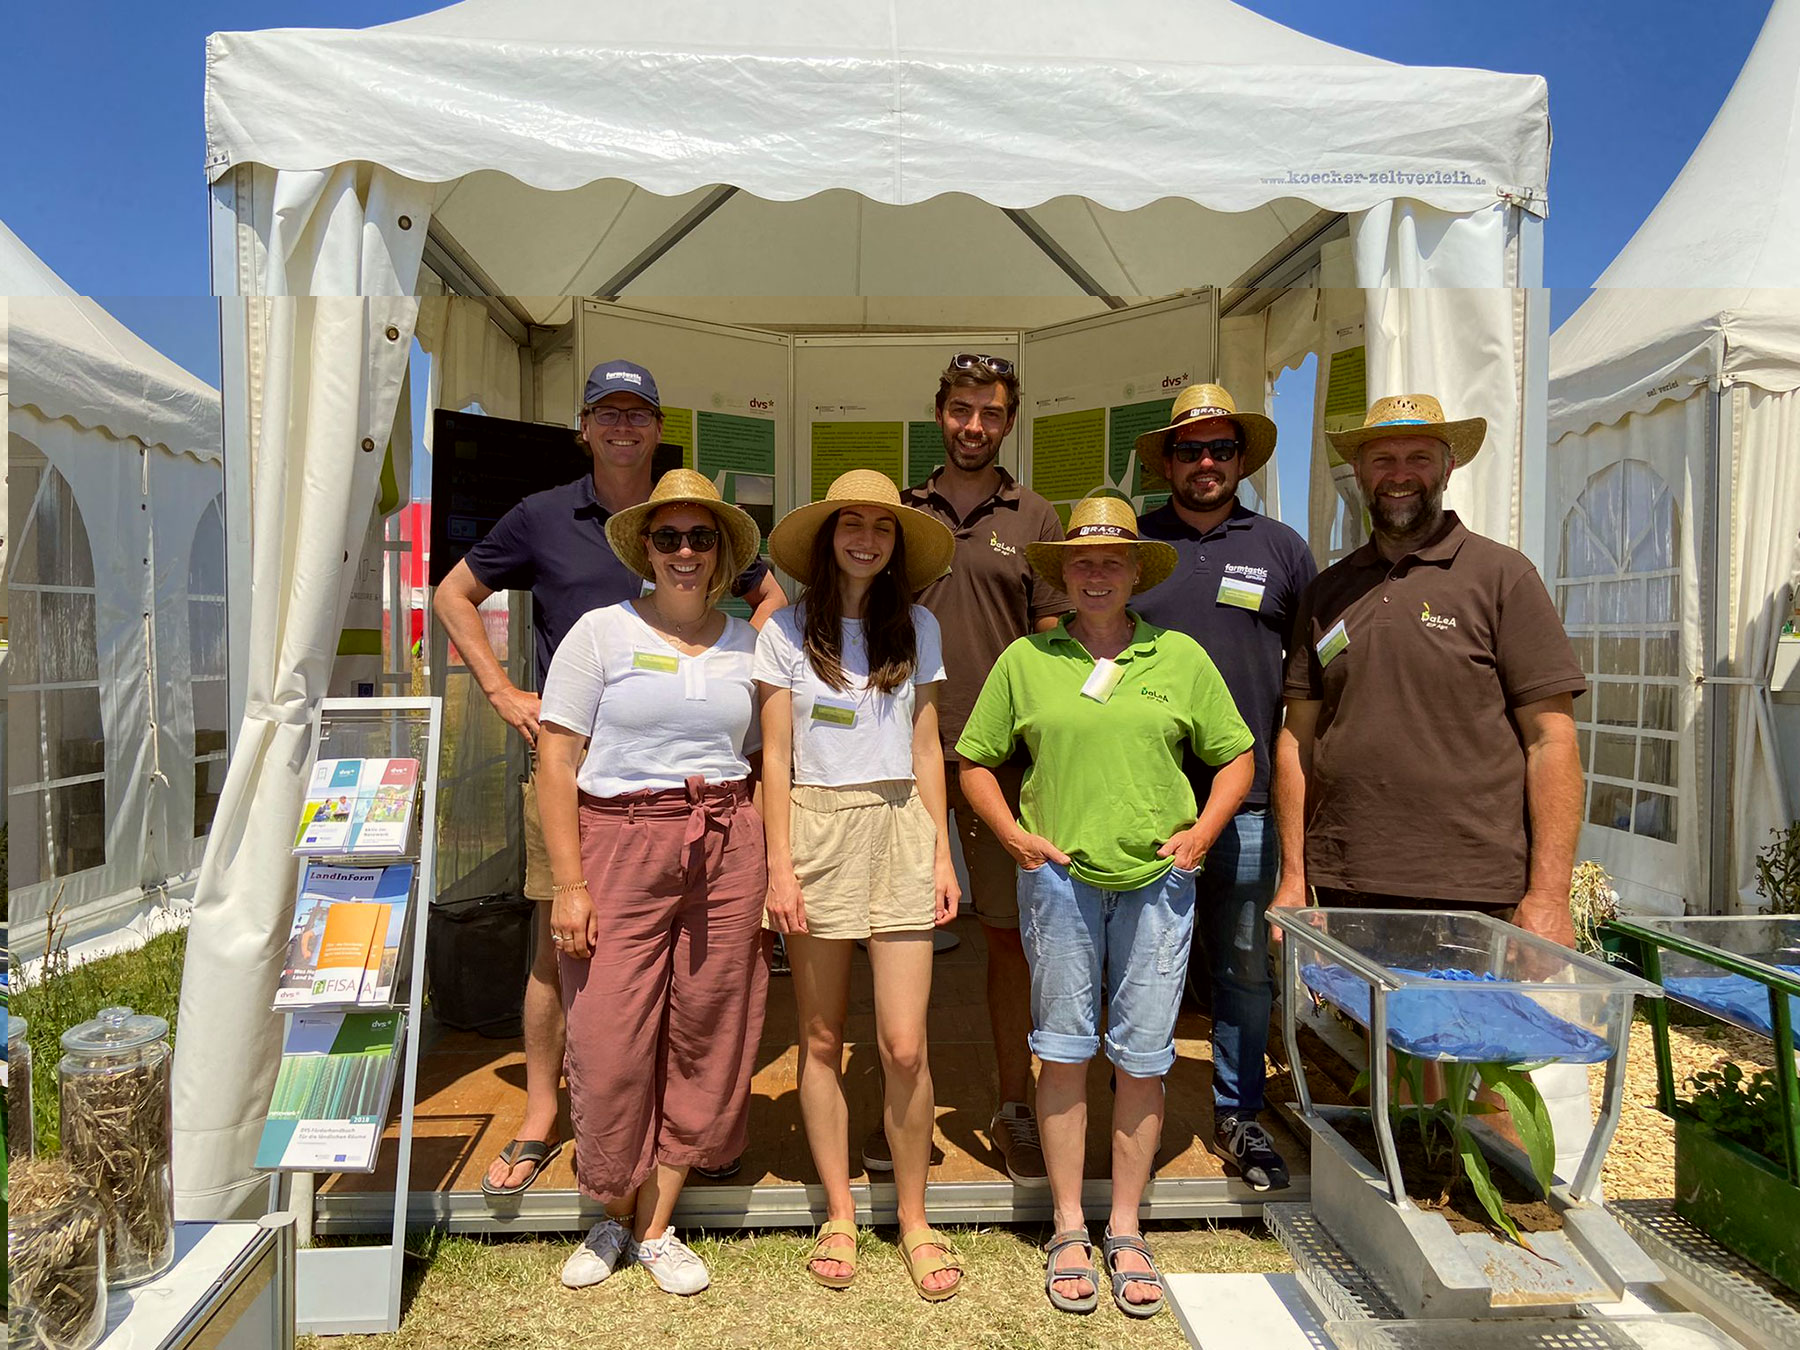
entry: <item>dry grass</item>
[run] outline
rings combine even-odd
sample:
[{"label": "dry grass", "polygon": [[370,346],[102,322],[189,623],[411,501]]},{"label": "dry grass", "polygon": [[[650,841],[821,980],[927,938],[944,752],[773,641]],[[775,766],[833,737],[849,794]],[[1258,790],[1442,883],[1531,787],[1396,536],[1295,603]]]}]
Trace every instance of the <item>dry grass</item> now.
[{"label": "dry grass", "polygon": [[[626,1269],[601,1286],[581,1291],[564,1290],[556,1277],[573,1242],[449,1237],[431,1241],[408,1264],[409,1297],[401,1330],[394,1336],[300,1340],[316,1350],[349,1344],[395,1347],[531,1350],[633,1350],[637,1347],[740,1347],[750,1350],[874,1350],[879,1347],[1009,1350],[1103,1347],[1176,1350],[1185,1345],[1172,1312],[1144,1324],[1124,1317],[1103,1294],[1099,1312],[1084,1318],[1052,1311],[1041,1292],[1045,1229],[952,1229],[966,1269],[964,1292],[944,1304],[928,1305],[915,1295],[899,1261],[891,1229],[861,1234],[857,1286],[837,1294],[813,1284],[801,1266],[810,1239],[796,1230],[690,1239],[712,1273],[712,1288],[693,1299],[664,1295],[641,1270]],[[1255,1222],[1156,1226],[1148,1235],[1165,1272],[1282,1271],[1292,1267],[1284,1252]]]}]

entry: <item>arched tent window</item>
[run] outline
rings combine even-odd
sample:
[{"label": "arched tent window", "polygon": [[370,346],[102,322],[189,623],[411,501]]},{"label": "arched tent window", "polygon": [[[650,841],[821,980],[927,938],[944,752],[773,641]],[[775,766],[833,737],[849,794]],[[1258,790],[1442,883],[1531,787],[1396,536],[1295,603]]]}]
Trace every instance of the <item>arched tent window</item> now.
[{"label": "arched tent window", "polygon": [[1564,520],[1557,594],[1559,609],[1591,686],[1588,698],[1577,704],[1577,722],[1587,779],[1586,820],[1591,824],[1676,843],[1680,632],[1679,509],[1665,481],[1644,462],[1624,459],[1593,474]]},{"label": "arched tent window", "polygon": [[96,626],[95,576],[87,531],[69,482],[27,441],[10,438],[9,489],[11,667],[7,756],[9,827],[9,888],[25,887],[98,867],[106,862],[105,748],[101,712]]},{"label": "arched tent window", "polygon": [[225,555],[222,498],[215,498],[198,521],[192,545],[187,585],[189,649],[194,732],[194,837],[203,837],[210,829],[226,774],[229,706],[227,674]]}]

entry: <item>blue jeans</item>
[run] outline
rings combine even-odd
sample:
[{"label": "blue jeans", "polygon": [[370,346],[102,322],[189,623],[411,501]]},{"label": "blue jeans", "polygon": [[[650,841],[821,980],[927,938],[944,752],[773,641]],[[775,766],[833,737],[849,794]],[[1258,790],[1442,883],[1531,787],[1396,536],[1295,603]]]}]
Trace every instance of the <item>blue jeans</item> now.
[{"label": "blue jeans", "polygon": [[1035,870],[1018,872],[1021,936],[1031,975],[1032,1051],[1046,1062],[1077,1064],[1090,1060],[1100,1048],[1099,1025],[1104,991],[1108,1025],[1105,1043],[1107,1058],[1122,1071],[1138,1078],[1165,1075],[1175,1062],[1174,1030],[1194,928],[1194,874],[1172,868],[1159,879],[1132,891],[1103,890],[1075,879],[1066,867],[1048,861]]},{"label": "blue jeans", "polygon": [[1264,1067],[1273,992],[1268,966],[1268,927],[1263,918],[1278,882],[1278,839],[1267,809],[1246,807],[1229,821],[1208,855],[1196,881],[1196,941],[1192,958],[1206,961],[1212,984],[1214,1095],[1216,1112],[1254,1113],[1263,1107]]}]

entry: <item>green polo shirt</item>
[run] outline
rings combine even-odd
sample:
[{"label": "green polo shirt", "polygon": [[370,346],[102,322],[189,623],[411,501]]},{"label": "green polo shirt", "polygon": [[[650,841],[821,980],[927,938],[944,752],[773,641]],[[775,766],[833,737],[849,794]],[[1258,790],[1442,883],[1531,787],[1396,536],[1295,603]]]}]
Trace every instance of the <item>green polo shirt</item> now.
[{"label": "green polo shirt", "polygon": [[1116,659],[1124,674],[1104,704],[1080,694],[1096,663],[1063,622],[1051,631],[1018,638],[1005,649],[985,682],[956,745],[958,754],[992,768],[1007,762],[1022,739],[1031,758],[1021,793],[1020,824],[1070,855],[1074,877],[1105,890],[1133,890],[1155,881],[1173,864],[1156,853],[1168,838],[1196,821],[1196,800],[1182,767],[1184,747],[1215,768],[1251,748],[1254,740],[1211,659],[1193,639],[1136,618],[1133,641]]}]

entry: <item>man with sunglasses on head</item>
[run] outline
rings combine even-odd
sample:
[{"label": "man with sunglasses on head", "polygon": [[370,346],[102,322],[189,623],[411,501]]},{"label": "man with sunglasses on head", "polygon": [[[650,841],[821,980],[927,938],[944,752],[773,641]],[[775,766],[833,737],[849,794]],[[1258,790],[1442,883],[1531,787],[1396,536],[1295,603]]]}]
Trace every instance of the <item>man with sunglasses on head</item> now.
[{"label": "man with sunglasses on head", "polygon": [[[1015,1184],[1038,1189],[1049,1186],[1032,1105],[1030,976],[1020,937],[1015,861],[961,794],[954,747],[987,676],[1007,645],[1022,636],[1054,627],[1070,604],[1035,573],[1026,558],[1026,544],[1064,539],[1061,521],[1048,501],[1018,483],[997,461],[1003,442],[1012,429],[1020,404],[1019,379],[1011,359],[967,351],[954,356],[939,378],[934,414],[944,440],[945,463],[902,496],[903,502],[941,520],[956,538],[952,570],[917,596],[941,625],[946,671],[938,706],[939,729],[945,752],[948,798],[968,875],[968,896],[986,937],[988,1006],[998,1075],[998,1107],[990,1122],[990,1139]],[[869,1172],[888,1172],[892,1165],[885,1134],[878,1128],[865,1142],[863,1160]],[[995,771],[1015,815],[1024,765],[1011,763]]]},{"label": "man with sunglasses on head", "polygon": [[[648,500],[652,486],[652,456],[661,439],[663,417],[657,385],[649,370],[626,360],[609,360],[594,367],[586,383],[576,439],[592,460],[592,470],[566,485],[528,496],[502,517],[437,586],[432,608],[494,710],[532,746],[533,779],[525,785],[526,897],[543,903],[534,917],[534,959],[523,1006],[527,1106],[516,1136],[490,1165],[481,1187],[490,1196],[515,1194],[528,1188],[561,1146],[555,1139],[566,1028],[547,910],[553,894],[534,788],[540,694],[514,685],[489,645],[478,606],[502,589],[531,591],[537,689],[563,636],[588,611],[639,597],[645,583],[622,563],[607,542],[605,526],[609,516]],[[731,591],[751,606],[757,627],[787,599],[765,563],[757,560],[736,580]]]},{"label": "man with sunglasses on head", "polygon": [[[1281,722],[1284,653],[1291,641],[1300,595],[1318,571],[1306,544],[1292,528],[1251,510],[1236,499],[1239,482],[1269,461],[1276,443],[1276,425],[1265,416],[1238,413],[1231,395],[1219,385],[1203,384],[1184,389],[1174,402],[1169,424],[1136,438],[1144,491],[1169,490],[1169,502],[1140,518],[1141,535],[1173,544],[1181,560],[1171,577],[1137,598],[1136,609],[1146,621],[1193,636],[1213,659],[1254,738],[1255,779],[1243,804],[1208,853],[1196,882],[1196,938],[1190,956],[1190,988],[1210,981],[1213,1025],[1214,1150],[1237,1167],[1243,1180],[1257,1191],[1286,1188],[1288,1170],[1257,1118],[1262,1107],[1266,1049],[1273,992],[1268,965],[1268,931],[1263,915],[1276,891],[1279,866],[1278,832],[1270,818],[1272,751]],[[1213,771],[1190,755],[1186,766],[1199,800],[1205,801]]]}]

